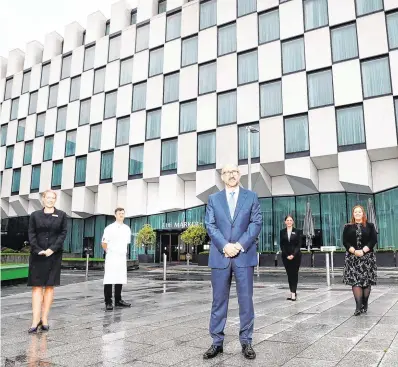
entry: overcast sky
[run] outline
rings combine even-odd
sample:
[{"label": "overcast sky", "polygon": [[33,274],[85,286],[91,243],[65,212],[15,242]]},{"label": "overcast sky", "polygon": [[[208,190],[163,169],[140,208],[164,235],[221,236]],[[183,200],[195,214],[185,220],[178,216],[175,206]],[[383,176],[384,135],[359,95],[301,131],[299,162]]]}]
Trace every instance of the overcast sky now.
[{"label": "overcast sky", "polygon": [[109,19],[111,12],[111,5],[117,0],[0,0],[0,56],[7,58],[9,51],[18,48],[25,52],[26,44],[31,41],[36,40],[44,44],[45,35],[56,30],[62,37],[64,34],[64,26],[74,21],[78,22],[85,28],[88,15],[99,10]]}]

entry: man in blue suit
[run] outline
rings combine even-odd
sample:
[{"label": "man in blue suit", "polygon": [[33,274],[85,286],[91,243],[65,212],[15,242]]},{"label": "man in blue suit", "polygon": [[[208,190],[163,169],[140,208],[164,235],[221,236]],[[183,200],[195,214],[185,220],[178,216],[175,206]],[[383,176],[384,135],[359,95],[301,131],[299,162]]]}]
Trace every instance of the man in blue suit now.
[{"label": "man in blue suit", "polygon": [[211,270],[211,279],[213,291],[213,299],[209,330],[213,341],[212,345],[203,356],[204,360],[212,358],[223,352],[224,330],[227,317],[230,288],[233,273],[235,277],[239,305],[240,325],[239,337],[241,342],[243,355],[248,359],[255,359],[256,355],[252,347],[252,337],[254,325],[253,288],[253,278],[254,268],[257,264],[256,241],[261,229],[262,219],[258,197],[255,193],[239,186],[240,180],[240,173],[237,165],[226,165],[222,171],[222,178],[225,184],[225,189],[209,197],[205,220],[208,233],[211,240],[209,263]]}]

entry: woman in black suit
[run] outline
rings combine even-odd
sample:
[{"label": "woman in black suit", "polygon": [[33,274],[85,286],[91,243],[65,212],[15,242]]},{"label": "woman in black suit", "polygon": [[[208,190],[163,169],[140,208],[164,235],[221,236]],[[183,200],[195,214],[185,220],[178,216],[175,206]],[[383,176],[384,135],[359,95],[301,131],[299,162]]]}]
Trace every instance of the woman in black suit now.
[{"label": "woman in black suit", "polygon": [[32,325],[28,332],[31,333],[37,332],[40,328],[44,331],[49,331],[48,320],[48,315],[53,301],[54,291],[54,286],[60,285],[60,277],[63,245],[67,232],[67,218],[66,213],[54,207],[57,196],[55,192],[51,190],[47,190],[42,194],[42,198],[44,209],[33,212],[30,217],[28,234],[31,250],[29,265],[28,286],[32,286],[32,308],[33,316]]},{"label": "woman in black suit", "polygon": [[287,273],[291,297],[287,298],[287,300],[296,301],[297,297],[296,293],[298,281],[298,274],[301,261],[301,232],[294,228],[294,221],[292,215],[287,215],[285,218],[285,222],[286,228],[280,231],[280,246],[282,253],[282,260],[285,267]]},{"label": "woman in black suit", "polygon": [[343,233],[343,244],[346,249],[345,265],[343,275],[343,282],[348,285],[352,286],[352,289],[356,304],[355,316],[366,313],[368,308],[368,302],[371,290],[371,286],[376,284],[377,278],[377,271],[376,258],[373,249],[377,243],[377,235],[374,224],[367,222],[367,218],[363,207],[358,205],[353,208],[352,213],[351,223],[345,225]]}]

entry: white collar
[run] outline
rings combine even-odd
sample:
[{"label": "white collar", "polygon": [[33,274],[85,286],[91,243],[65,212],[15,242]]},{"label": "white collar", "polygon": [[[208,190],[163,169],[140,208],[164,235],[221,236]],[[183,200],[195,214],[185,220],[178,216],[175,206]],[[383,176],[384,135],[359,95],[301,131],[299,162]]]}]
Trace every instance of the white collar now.
[{"label": "white collar", "polygon": [[230,193],[235,192],[235,196],[236,198],[239,194],[239,184],[236,188],[230,189],[232,188],[227,188],[227,187],[225,188],[227,195],[228,197]]}]

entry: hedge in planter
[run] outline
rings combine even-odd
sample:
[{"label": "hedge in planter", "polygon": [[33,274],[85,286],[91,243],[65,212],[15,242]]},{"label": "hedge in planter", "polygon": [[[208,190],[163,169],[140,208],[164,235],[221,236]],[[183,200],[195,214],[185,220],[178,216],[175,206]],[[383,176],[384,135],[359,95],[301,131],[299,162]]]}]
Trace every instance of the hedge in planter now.
[{"label": "hedge in planter", "polygon": [[194,246],[195,247],[201,245],[205,242],[206,236],[206,232],[205,228],[201,225],[191,225],[182,233],[181,238],[184,243],[188,246],[190,247]]},{"label": "hedge in planter", "polygon": [[[154,246],[156,242],[156,234],[152,227],[148,224],[145,224],[137,234],[136,243],[139,246],[144,246],[145,251],[145,255],[143,255],[139,254],[138,257],[141,262],[151,262],[153,261],[153,256],[155,255],[148,255],[148,248],[150,248]],[[152,261],[151,260],[152,257]]]}]

